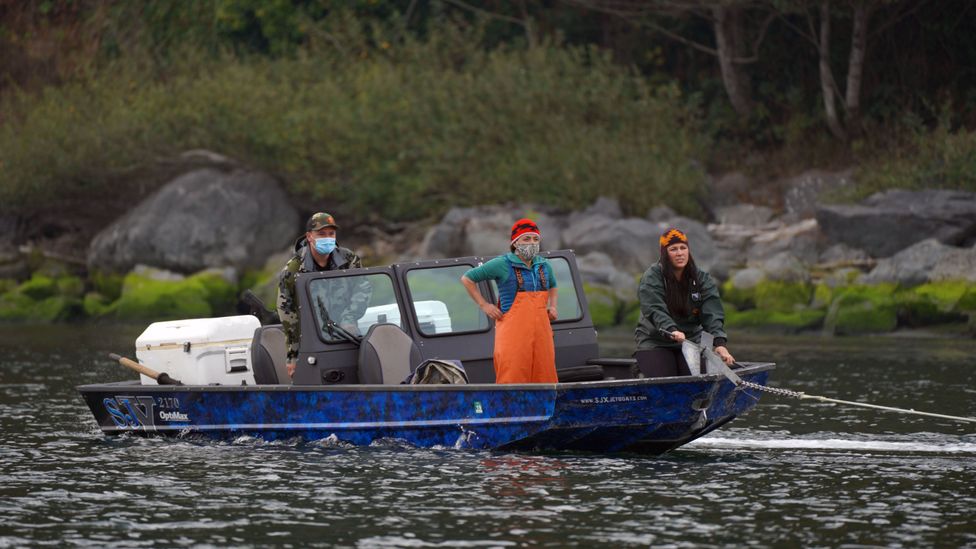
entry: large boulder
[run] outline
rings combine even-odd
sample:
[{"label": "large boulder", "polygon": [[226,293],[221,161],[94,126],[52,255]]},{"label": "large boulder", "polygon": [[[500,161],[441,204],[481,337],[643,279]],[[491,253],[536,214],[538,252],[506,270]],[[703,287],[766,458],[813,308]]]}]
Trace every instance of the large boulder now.
[{"label": "large boulder", "polygon": [[768,258],[760,260],[750,260],[749,267],[760,270],[767,280],[790,282],[809,282],[810,278],[810,274],[804,262],[799,258],[787,251],[782,251]]},{"label": "large boulder", "polygon": [[21,280],[29,277],[30,269],[27,258],[13,245],[9,243],[0,241],[0,279],[10,279]]},{"label": "large boulder", "polygon": [[750,240],[746,255],[749,261],[759,261],[770,258],[782,253],[788,253],[808,264],[813,264],[817,262],[822,244],[822,234],[815,219],[806,219],[799,222],[782,226],[775,229],[762,231]]},{"label": "large boulder", "polygon": [[618,299],[625,301],[633,301],[637,299],[638,278],[634,276],[623,273],[614,267],[612,259],[607,255],[601,252],[594,251],[577,258],[580,275],[584,283],[595,286],[602,286],[610,288]]},{"label": "large boulder", "polygon": [[873,195],[858,205],[831,205],[818,208],[816,216],[822,230],[832,243],[841,243],[863,250],[873,257],[888,257],[924,239],[934,238],[943,243],[954,245],[971,245],[976,233],[976,193],[958,191],[938,190],[912,191],[894,190]]},{"label": "large boulder", "polygon": [[774,211],[770,208],[764,206],[743,203],[719,207],[715,209],[715,215],[717,224],[722,225],[734,225],[755,228],[761,227],[769,223],[774,218]]},{"label": "large boulder", "polygon": [[838,172],[812,170],[778,182],[783,191],[784,219],[789,222],[793,222],[814,217],[821,202],[821,198],[825,193],[834,192],[850,187],[853,182],[851,170],[845,170]]},{"label": "large boulder", "polygon": [[536,206],[524,205],[519,207],[489,206],[466,208],[452,208],[438,224],[428,230],[418,250],[407,255],[422,259],[469,256],[495,256],[509,252],[511,226],[516,220],[523,217],[529,217],[537,223],[541,232],[543,250],[556,250],[565,247],[562,235],[562,221],[558,218],[537,211]]},{"label": "large boulder", "polygon": [[864,277],[864,282],[870,284],[890,282],[906,285],[915,285],[930,282],[949,280],[965,280],[976,282],[976,248],[960,248],[946,245],[935,239],[931,238],[917,243],[889,258],[881,260],[871,272]]},{"label": "large boulder", "polygon": [[710,178],[707,184],[706,201],[709,209],[714,210],[721,207],[737,204],[744,201],[749,202],[760,202],[761,197],[755,195],[760,186],[753,179],[741,172],[730,172],[715,178]]},{"label": "large boulder", "polygon": [[210,267],[234,267],[240,270],[260,268],[268,256],[286,247],[300,231],[299,214],[291,205],[287,196],[274,179],[267,174],[239,169],[225,171],[211,168],[193,170],[173,180],[96,236],[90,247],[87,259],[89,268],[96,271],[127,272],[139,263],[183,273],[195,272]]},{"label": "large boulder", "polygon": [[819,256],[819,251],[823,244],[823,238],[816,221],[811,218],[791,224],[785,224],[781,219],[756,226],[728,223],[710,225],[709,230],[714,239],[716,252],[713,262],[712,273],[721,276],[745,265],[760,263],[780,254],[786,253],[808,264],[816,264]]},{"label": "large boulder", "polygon": [[582,255],[594,252],[600,252],[606,254],[615,268],[626,273],[641,273],[654,261],[658,260],[658,237],[666,226],[662,224],[656,224],[640,218],[613,218],[603,215],[583,216],[578,214],[571,217],[572,222],[565,228],[564,237],[568,246]]}]

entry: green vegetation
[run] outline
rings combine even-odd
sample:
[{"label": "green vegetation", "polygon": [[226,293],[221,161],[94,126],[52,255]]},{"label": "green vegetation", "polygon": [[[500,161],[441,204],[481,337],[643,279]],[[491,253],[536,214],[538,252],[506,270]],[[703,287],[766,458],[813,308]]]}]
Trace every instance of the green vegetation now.
[{"label": "green vegetation", "polygon": [[933,132],[920,127],[910,133],[911,138],[909,142],[875,155],[861,166],[857,174],[858,185],[841,197],[850,200],[860,199],[873,193],[889,189],[902,189],[917,190],[929,188],[940,188],[971,191],[976,191],[976,133],[962,128],[950,129],[951,125],[944,120]]},{"label": "green vegetation", "polygon": [[698,131],[695,112],[673,85],[652,86],[595,49],[546,46],[527,51],[503,49],[484,53],[474,32],[449,29],[421,41],[408,40],[387,49],[356,48],[363,54],[351,57],[309,53],[301,58],[273,60],[231,56],[170,67],[164,78],[119,61],[104,70],[37,95],[20,95],[6,102],[1,115],[9,121],[0,127],[0,201],[6,208],[29,212],[52,198],[91,198],[135,191],[125,185],[145,185],[143,179],[121,179],[116,175],[187,149],[206,148],[246,160],[283,178],[293,194],[339,203],[354,211],[398,221],[439,215],[450,206],[525,200],[570,208],[588,205],[602,193],[622,197],[631,213],[643,214],[667,193],[670,206],[696,216],[705,174],[691,161],[706,155],[708,140]]},{"label": "green vegetation", "polygon": [[[47,207],[146,195],[158,182],[149,177],[157,161],[190,149],[206,147],[279,175],[294,195],[327,202],[362,219],[399,221],[437,216],[450,206],[523,200],[570,208],[584,206],[603,193],[621,198],[627,213],[642,215],[666,195],[668,204],[686,215],[699,216],[706,169],[741,169],[770,176],[839,162],[860,167],[850,199],[881,189],[935,187],[976,190],[976,135],[971,130],[973,35],[959,30],[951,9],[921,8],[906,22],[914,32],[927,69],[906,75],[904,52],[881,39],[873,43],[865,68],[876,77],[864,83],[860,110],[841,121],[848,138],[833,138],[826,130],[815,53],[796,33],[807,15],[801,5],[728,3],[729,20],[747,40],[764,38],[754,74],[738,65],[748,105],[731,102],[715,60],[692,44],[715,44],[708,11],[690,3],[663,10],[650,6],[620,27],[607,27],[598,13],[560,3],[471,3],[477,10],[438,0],[277,1],[231,0],[116,2],[55,0],[11,5],[0,32],[0,96],[0,210],[29,218]],[[836,29],[835,66],[846,66],[850,7],[830,6]],[[869,22],[880,32],[895,33],[885,22],[900,19],[898,5],[876,7]],[[763,37],[753,36],[752,19],[771,22]],[[670,28],[683,40],[656,32]]]}]

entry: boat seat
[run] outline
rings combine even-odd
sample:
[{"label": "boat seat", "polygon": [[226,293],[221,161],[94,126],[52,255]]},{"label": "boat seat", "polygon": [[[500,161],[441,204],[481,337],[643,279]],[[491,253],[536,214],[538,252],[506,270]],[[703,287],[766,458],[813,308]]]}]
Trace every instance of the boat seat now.
[{"label": "boat seat", "polygon": [[256,384],[263,385],[271,384],[292,383],[287,373],[286,360],[287,351],[285,335],[281,324],[261,326],[255,330],[250,349],[251,355],[251,364]]},{"label": "boat seat", "polygon": [[558,381],[562,383],[572,382],[597,381],[605,379],[604,368],[600,365],[588,365],[583,365],[559,369],[557,371]]},{"label": "boat seat", "polygon": [[423,360],[419,349],[411,338],[396,324],[381,323],[371,326],[361,343],[359,352],[358,375],[359,382],[365,384],[401,384]]}]

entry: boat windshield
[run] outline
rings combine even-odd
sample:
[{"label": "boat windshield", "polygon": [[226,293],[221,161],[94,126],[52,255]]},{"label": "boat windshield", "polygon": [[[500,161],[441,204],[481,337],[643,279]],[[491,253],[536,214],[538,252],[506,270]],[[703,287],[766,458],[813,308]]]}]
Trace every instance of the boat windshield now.
[{"label": "boat windshield", "polygon": [[385,273],[316,279],[309,283],[309,290],[320,338],[328,344],[349,341],[343,330],[354,336],[363,336],[372,325],[380,323],[393,323],[403,328],[401,317],[391,278]]}]

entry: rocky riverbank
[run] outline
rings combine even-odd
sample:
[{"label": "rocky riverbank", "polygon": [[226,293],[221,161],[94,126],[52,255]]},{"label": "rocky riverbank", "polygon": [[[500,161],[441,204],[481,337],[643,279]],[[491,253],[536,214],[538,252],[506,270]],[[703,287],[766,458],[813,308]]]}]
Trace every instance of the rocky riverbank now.
[{"label": "rocky riverbank", "polygon": [[[506,234],[513,219],[526,215],[537,219],[544,234],[544,249],[575,249],[594,321],[600,326],[633,325],[637,318],[636,286],[639,276],[657,257],[656,239],[667,227],[676,226],[688,233],[697,263],[721,281],[730,327],[792,332],[807,331],[847,335],[932,327],[976,333],[976,193],[950,191],[891,191],[873,196],[859,204],[835,205],[821,203],[828,192],[850,184],[850,172],[811,172],[772,184],[758,185],[739,173],[711,181],[710,224],[680,216],[663,204],[641,217],[624,217],[617,201],[604,198],[582,211],[562,212],[539,205],[497,205],[452,209],[435,224],[343,227],[343,242],[359,250],[367,265],[414,259],[498,254],[507,248]],[[86,251],[83,261],[47,243],[0,242],[0,320],[30,322],[151,320],[231,314],[239,310],[238,295],[250,288],[272,305],[276,271],[284,263],[306,215],[271,177],[211,153],[193,152],[194,164],[126,214],[107,222],[80,244]]]}]

